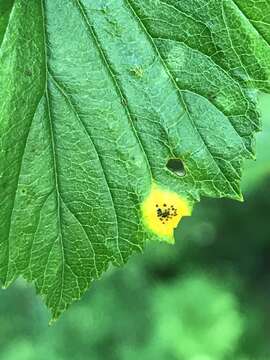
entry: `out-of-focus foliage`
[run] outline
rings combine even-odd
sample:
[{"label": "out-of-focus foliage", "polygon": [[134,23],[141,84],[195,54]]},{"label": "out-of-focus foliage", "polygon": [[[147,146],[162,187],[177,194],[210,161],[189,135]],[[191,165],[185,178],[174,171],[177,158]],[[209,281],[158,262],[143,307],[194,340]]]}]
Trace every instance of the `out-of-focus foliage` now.
[{"label": "out-of-focus foliage", "polygon": [[0,360],[7,360],[138,360],[270,360],[269,332],[270,328],[270,230],[269,223],[270,201],[269,141],[270,119],[270,98],[264,97],[262,101],[265,131],[259,138],[257,163],[250,163],[244,179],[246,203],[237,203],[227,200],[205,200],[195,209],[194,216],[183,221],[176,235],[176,246],[150,242],[144,257],[136,256],[124,269],[110,270],[102,280],[94,284],[86,297],[75,305],[55,324],[48,326],[49,315],[41,301],[37,299],[31,286],[19,281],[9,291],[1,291],[0,312]]}]

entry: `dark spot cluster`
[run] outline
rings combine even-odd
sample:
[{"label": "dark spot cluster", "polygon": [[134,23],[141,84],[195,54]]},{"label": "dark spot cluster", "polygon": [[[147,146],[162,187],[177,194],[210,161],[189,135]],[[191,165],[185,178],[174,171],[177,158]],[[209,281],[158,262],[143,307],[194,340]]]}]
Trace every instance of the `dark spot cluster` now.
[{"label": "dark spot cluster", "polygon": [[172,205],[170,206],[164,203],[161,207],[159,204],[156,204],[156,208],[157,216],[162,223],[164,224],[174,217],[177,216],[177,209]]}]

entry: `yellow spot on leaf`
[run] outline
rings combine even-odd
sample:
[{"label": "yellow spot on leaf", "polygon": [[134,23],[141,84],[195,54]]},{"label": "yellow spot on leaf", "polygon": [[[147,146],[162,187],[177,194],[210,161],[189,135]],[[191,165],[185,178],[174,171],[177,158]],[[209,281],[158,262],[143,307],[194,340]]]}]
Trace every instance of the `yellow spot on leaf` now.
[{"label": "yellow spot on leaf", "polygon": [[191,207],[189,203],[185,198],[180,196],[176,193],[165,189],[154,184],[153,183],[151,190],[149,194],[144,201],[142,205],[142,212],[144,221],[147,227],[154,233],[160,237],[171,243],[174,243],[174,237],[173,233],[179,222],[183,216],[191,216]]}]

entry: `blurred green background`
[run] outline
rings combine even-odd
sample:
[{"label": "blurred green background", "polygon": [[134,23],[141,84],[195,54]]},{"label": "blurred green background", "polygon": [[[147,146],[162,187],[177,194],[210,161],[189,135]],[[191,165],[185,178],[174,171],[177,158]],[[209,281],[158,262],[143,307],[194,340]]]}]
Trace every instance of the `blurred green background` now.
[{"label": "blurred green background", "polygon": [[0,290],[0,360],[134,360],[270,360],[270,96],[262,95],[260,99],[264,130],[258,137],[258,151],[257,162],[247,162],[243,182],[244,193],[246,201],[242,203],[226,200],[205,199],[196,207],[192,217],[183,220],[176,234],[176,246],[159,243],[149,243],[143,256],[136,254],[124,268],[110,270],[101,280],[96,282],[82,300],[75,304],[52,326],[48,325],[50,317],[45,307],[31,286],[19,279],[9,290]]}]

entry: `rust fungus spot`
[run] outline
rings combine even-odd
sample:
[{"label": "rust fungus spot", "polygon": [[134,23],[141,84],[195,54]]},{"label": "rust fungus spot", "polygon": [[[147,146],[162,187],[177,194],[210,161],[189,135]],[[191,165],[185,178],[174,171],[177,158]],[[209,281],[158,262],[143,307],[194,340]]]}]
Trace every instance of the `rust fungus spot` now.
[{"label": "rust fungus spot", "polygon": [[165,189],[154,184],[153,183],[151,190],[149,194],[143,202],[142,207],[143,218],[146,225],[150,230],[170,243],[174,243],[173,233],[174,229],[178,224],[182,217],[191,215],[191,205],[186,198],[183,197],[174,192]]}]

